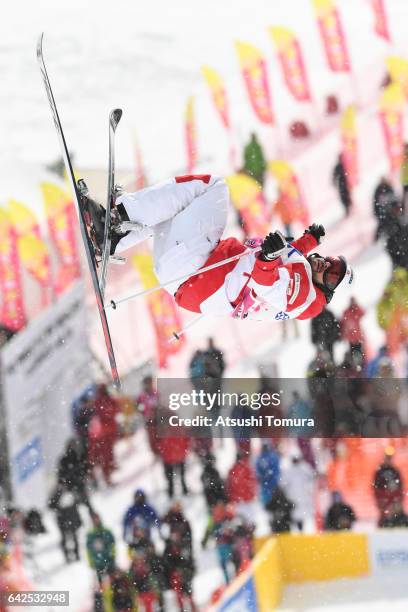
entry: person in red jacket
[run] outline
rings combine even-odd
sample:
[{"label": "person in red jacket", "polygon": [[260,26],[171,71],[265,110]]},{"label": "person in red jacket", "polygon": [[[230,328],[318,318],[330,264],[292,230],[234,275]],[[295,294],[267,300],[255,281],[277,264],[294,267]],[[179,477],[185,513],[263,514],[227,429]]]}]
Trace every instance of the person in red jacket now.
[{"label": "person in red jacket", "polygon": [[190,445],[190,440],[186,437],[162,437],[158,442],[158,450],[163,462],[164,470],[168,485],[168,494],[171,499],[174,494],[174,482],[175,476],[178,472],[183,495],[188,495],[188,489],[185,480],[185,463],[188,453]]},{"label": "person in red jacket", "polygon": [[226,493],[229,502],[235,504],[239,505],[241,512],[245,513],[245,509],[246,505],[251,503],[256,497],[257,493],[257,481],[255,472],[251,465],[247,455],[238,452],[236,462],[229,471],[225,484]]},{"label": "person in red jacket", "polygon": [[[232,237],[221,240],[226,224],[229,199],[228,187],[222,178],[206,174],[181,176],[133,193],[124,193],[117,198],[112,225],[111,255],[115,256],[150,236],[154,236],[154,266],[157,277],[181,308],[194,312],[228,316],[235,318],[278,321],[295,318],[306,319],[316,316],[330,300],[340,283],[350,284],[354,276],[344,257],[323,257],[315,253],[308,255],[319,243],[325,232],[323,225],[313,224],[307,229],[303,236],[293,242],[288,242],[280,232],[272,232],[264,239],[251,239],[244,244]],[[104,208],[90,200],[90,211],[93,218],[104,221]],[[235,256],[239,257],[204,273],[196,274],[202,268]],[[97,242],[102,240],[102,235],[96,235]]]},{"label": "person in red jacket", "polygon": [[114,445],[118,437],[118,425],[116,419],[119,409],[119,402],[113,397],[109,393],[105,384],[100,384],[97,388],[94,400],[94,415],[90,424],[90,432],[89,463],[94,466],[100,465],[105,480],[108,485],[111,484],[111,479],[112,473],[115,468],[114,457]]},{"label": "person in red jacket", "polygon": [[361,318],[365,315],[365,311],[359,306],[354,297],[350,298],[350,304],[343,314],[340,323],[341,333],[342,339],[349,343],[351,352],[352,354],[357,353],[364,355],[364,335],[361,326]]}]

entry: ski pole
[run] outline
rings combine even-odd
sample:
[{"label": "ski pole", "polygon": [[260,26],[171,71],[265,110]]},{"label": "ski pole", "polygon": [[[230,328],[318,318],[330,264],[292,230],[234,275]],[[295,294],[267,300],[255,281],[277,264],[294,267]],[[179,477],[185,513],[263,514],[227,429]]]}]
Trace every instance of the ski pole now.
[{"label": "ski pole", "polygon": [[204,317],[204,314],[202,314],[192,320],[188,323],[187,323],[185,327],[180,330],[176,332],[176,331],[172,332],[172,336],[168,341],[169,344],[173,343],[176,341],[180,340],[180,337],[185,334],[186,331]]},{"label": "ski pole", "polygon": [[171,280],[134,294],[115,300],[112,299],[109,304],[105,304],[105,309],[111,308],[116,309],[118,305],[126,301],[151,294],[176,282],[184,281],[192,277],[209,271],[241,258],[242,257],[252,253],[256,253],[260,251],[262,247],[257,247],[243,252],[239,254],[215,263],[200,269],[195,272],[175,278]]}]

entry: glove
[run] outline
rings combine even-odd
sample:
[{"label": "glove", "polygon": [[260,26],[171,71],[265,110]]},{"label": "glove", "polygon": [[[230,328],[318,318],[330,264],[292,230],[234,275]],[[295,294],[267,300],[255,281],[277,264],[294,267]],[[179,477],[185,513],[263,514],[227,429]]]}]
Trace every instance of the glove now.
[{"label": "glove", "polygon": [[312,235],[317,241],[319,245],[321,241],[320,239],[324,236],[325,236],[325,230],[323,226],[323,225],[314,223],[307,229],[306,229],[304,233],[308,233]]},{"label": "glove", "polygon": [[286,241],[281,232],[277,231],[268,234],[263,241],[261,245],[262,255],[263,260],[272,260],[278,258],[284,250],[286,246]]}]

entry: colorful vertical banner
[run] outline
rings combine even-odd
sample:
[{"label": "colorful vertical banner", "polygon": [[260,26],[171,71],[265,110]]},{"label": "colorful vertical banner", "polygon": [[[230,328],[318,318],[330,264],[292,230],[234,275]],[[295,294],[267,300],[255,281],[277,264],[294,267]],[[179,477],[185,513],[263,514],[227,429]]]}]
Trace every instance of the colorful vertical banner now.
[{"label": "colorful vertical banner", "polygon": [[404,136],[404,113],[406,101],[403,90],[400,84],[393,83],[384,89],[380,97],[379,110],[379,115],[385,141],[387,153],[389,160],[391,172],[395,172],[399,170],[401,166],[403,158]]},{"label": "colorful vertical banner", "polygon": [[0,208],[0,294],[1,298],[0,315],[0,322],[12,331],[18,331],[25,326],[26,320],[24,305],[20,263],[17,244],[17,236],[13,225],[7,212],[2,208]]},{"label": "colorful vertical banner", "polygon": [[389,29],[387,15],[385,9],[384,0],[370,0],[370,2],[374,15],[375,22],[374,25],[375,32],[381,37],[390,42],[391,42],[390,30]]},{"label": "colorful vertical banner", "polygon": [[408,99],[408,60],[398,56],[390,56],[386,58],[386,64],[388,72],[392,82],[401,85],[403,91],[406,98]]},{"label": "colorful vertical banner", "polygon": [[187,173],[191,174],[194,170],[197,160],[197,143],[194,108],[194,99],[191,95],[187,101],[185,113],[185,140],[186,146],[187,168]]},{"label": "colorful vertical banner", "polygon": [[290,164],[282,160],[276,160],[268,162],[268,169],[277,182],[279,191],[279,197],[277,206],[274,211],[279,214],[284,224],[289,224],[297,220],[304,225],[309,225],[309,215],[305,201],[296,175]]},{"label": "colorful vertical banner", "polygon": [[33,278],[41,285],[42,291],[42,305],[45,306],[49,303],[50,294],[49,290],[52,289],[52,285],[51,262],[47,246],[41,238],[41,230],[36,216],[30,208],[11,198],[8,202],[8,209],[9,217],[14,227],[16,233],[18,249],[21,262]]},{"label": "colorful vertical banner", "polygon": [[356,112],[354,106],[349,106],[342,114],[340,126],[342,147],[341,145],[341,152],[342,160],[344,165],[349,189],[353,189],[358,184],[358,145],[356,123]]},{"label": "colorful vertical banner", "polygon": [[318,27],[322,40],[328,64],[331,70],[335,72],[348,72],[351,70],[349,54],[343,29],[339,14],[333,0],[311,0],[315,11]]},{"label": "colorful vertical banner", "polygon": [[58,270],[55,288],[56,293],[60,294],[71,285],[74,279],[80,277],[81,273],[79,257],[76,239],[77,216],[74,204],[70,195],[58,186],[51,183],[42,183],[41,188],[46,216],[51,239],[57,251],[60,262],[60,269]]},{"label": "colorful vertical banner", "polygon": [[311,97],[307,75],[302,52],[299,42],[295,36],[289,29],[281,27],[271,27],[269,31],[276,47],[285,82],[289,90],[295,99],[299,101],[311,101]]},{"label": "colorful vertical banner", "polygon": [[202,66],[201,70],[204,77],[210,90],[215,107],[225,128],[228,130],[230,129],[230,122],[227,95],[225,86],[219,74],[213,69],[207,66]]},{"label": "colorful vertical banner", "polygon": [[240,215],[246,236],[251,237],[263,237],[269,232],[270,224],[270,217],[262,190],[258,182],[254,179],[243,173],[238,173],[227,177],[227,183],[230,190],[230,195],[232,203]]},{"label": "colorful vertical banner", "polygon": [[236,48],[243,77],[251,105],[256,115],[261,122],[267,124],[274,124],[274,119],[272,109],[271,99],[267,74],[266,62],[260,51],[250,44],[238,41],[236,44]]},{"label": "colorful vertical banner", "polygon": [[[180,351],[185,343],[185,336],[181,336],[179,342],[169,343],[174,331],[178,331],[181,326],[181,319],[173,298],[163,289],[146,296],[146,299],[154,328],[155,332],[157,361],[160,368],[165,368],[167,364],[169,356]],[[143,254],[137,254],[132,257],[132,262],[139,274],[144,290],[155,286],[158,282],[153,270],[153,260],[151,254],[145,253]]]}]

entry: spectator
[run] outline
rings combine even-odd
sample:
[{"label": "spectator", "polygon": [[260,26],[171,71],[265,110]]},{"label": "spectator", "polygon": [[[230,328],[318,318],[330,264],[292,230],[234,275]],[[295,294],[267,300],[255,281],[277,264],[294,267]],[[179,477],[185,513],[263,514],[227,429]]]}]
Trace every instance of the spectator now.
[{"label": "spectator", "polygon": [[[232,431],[237,448],[237,453],[249,456],[251,451],[251,438],[254,428],[250,425],[240,425],[232,425]],[[241,423],[250,422],[251,418],[254,414],[252,409],[247,405],[238,401],[233,408],[230,415],[232,419],[236,420],[237,423]],[[242,399],[240,395],[239,400]]]},{"label": "spectator", "polygon": [[134,502],[128,509],[125,514],[123,522],[123,537],[126,542],[129,542],[132,536],[135,523],[144,528],[149,535],[153,526],[159,528],[160,522],[156,510],[147,501],[146,495],[142,489],[137,489],[134,495]]},{"label": "spectator", "polygon": [[175,591],[180,612],[188,609],[194,612],[197,610],[193,600],[192,591],[192,582],[195,571],[194,561],[190,547],[183,544],[183,539],[179,533],[173,532],[166,541],[163,557],[163,563],[168,587]]},{"label": "spectator", "polygon": [[150,548],[152,544],[150,534],[147,529],[143,526],[139,525],[137,521],[136,521],[133,527],[133,532],[131,536],[128,541],[129,545],[128,550],[130,559],[132,559],[135,553],[139,553],[141,552],[146,553]]},{"label": "spectator", "polygon": [[194,388],[198,390],[202,388],[202,382],[205,375],[205,353],[201,350],[197,350],[192,356],[189,366],[189,376]]},{"label": "spectator", "polygon": [[203,487],[203,491],[207,504],[209,510],[215,507],[216,503],[222,502],[226,503],[227,500],[225,490],[224,483],[219,473],[215,464],[215,459],[212,454],[208,454],[203,461],[203,469],[201,479]]},{"label": "spectator", "polygon": [[379,364],[383,356],[388,356],[388,351],[386,346],[382,346],[378,351],[377,355],[367,363],[365,371],[365,376],[368,378],[373,378],[377,376],[378,372]]},{"label": "spectator", "polygon": [[142,392],[137,396],[136,401],[138,410],[142,413],[150,447],[154,455],[157,455],[159,451],[156,428],[156,419],[159,400],[157,391],[153,384],[153,376],[146,376],[142,382]]},{"label": "spectator", "polygon": [[388,231],[388,235],[386,243],[386,249],[391,259],[393,269],[402,268],[408,269],[408,226],[398,219],[394,219]]},{"label": "spectator", "polygon": [[182,511],[182,507],[180,502],[173,502],[170,507],[167,513],[162,517],[161,522],[162,526],[166,526],[168,530],[168,537],[171,537],[175,532],[179,535],[182,546],[190,551],[192,555],[192,533],[190,524]]},{"label": "spectator", "polygon": [[174,494],[174,481],[176,474],[178,474],[183,495],[188,495],[188,489],[185,480],[185,464],[189,450],[190,442],[188,438],[179,436],[174,438],[170,437],[165,437],[160,439],[159,451],[163,463],[164,471],[168,486],[168,495],[171,499]]},{"label": "spectator", "polygon": [[277,486],[274,491],[272,496],[267,505],[266,508],[272,515],[270,523],[271,529],[273,533],[280,533],[289,532],[291,528],[294,505],[292,501],[288,499],[281,487]]},{"label": "spectator", "polygon": [[382,528],[408,527],[408,515],[404,511],[401,500],[395,500],[390,506],[388,513],[380,518],[378,526]]},{"label": "spectator", "polygon": [[338,160],[334,168],[332,177],[333,183],[337,189],[340,200],[344,208],[346,216],[349,214],[350,208],[352,204],[352,200],[350,191],[347,179],[347,175],[342,158],[341,153],[338,157]]},{"label": "spectator", "polygon": [[218,558],[223,572],[226,584],[228,584],[233,576],[230,572],[230,565],[234,563],[234,569],[236,573],[237,569],[234,562],[236,558],[233,553],[233,536],[234,532],[233,521],[235,517],[235,511],[232,505],[219,502],[213,509],[205,535],[201,543],[204,549],[209,539],[212,538],[215,540]]},{"label": "spectator", "polygon": [[159,602],[159,584],[157,579],[152,570],[148,553],[139,551],[134,553],[129,573],[134,587],[137,594],[136,598],[138,603],[142,605],[145,612],[153,612],[156,604]]},{"label": "spectator", "polygon": [[351,530],[356,518],[355,514],[351,506],[345,503],[342,498],[340,492],[334,491],[332,493],[332,502],[325,517],[324,524],[324,529],[330,531]]},{"label": "spectator", "polygon": [[341,334],[342,339],[349,343],[351,354],[356,353],[360,355],[362,359],[360,360],[364,361],[364,335],[361,326],[361,320],[365,313],[365,312],[358,304],[355,298],[351,297],[348,308],[344,311],[340,322]]},{"label": "spectator", "polygon": [[270,501],[276,488],[278,485],[280,477],[280,459],[278,453],[272,448],[268,442],[263,442],[261,451],[256,460],[256,473],[260,490],[260,495],[262,503],[266,507]]},{"label": "spectator", "polygon": [[[292,395],[293,399],[291,404],[289,405],[287,413],[287,418],[296,419],[309,419],[313,417],[313,409],[311,404],[300,396],[300,394],[295,390]],[[296,426],[291,429],[294,434],[301,435],[308,432],[308,427]]]},{"label": "spectator", "polygon": [[92,516],[93,527],[89,530],[86,540],[86,545],[89,563],[91,568],[95,570],[98,582],[101,588],[103,585],[104,578],[111,575],[115,568],[115,540],[112,532],[107,528],[103,526],[100,516],[94,513]]},{"label": "spectator", "polygon": [[281,485],[289,499],[294,503],[294,508],[292,517],[299,530],[303,530],[305,520],[309,520],[313,518],[315,503],[315,477],[314,472],[310,465],[304,461],[297,455],[292,457],[291,463],[284,471],[282,477]]},{"label": "spectator", "polygon": [[394,502],[403,502],[403,483],[401,474],[397,467],[393,464],[392,460],[395,450],[391,447],[387,447],[384,454],[384,458],[381,464],[375,472],[373,482],[373,492],[380,515],[379,524],[383,522],[390,513]]},{"label": "spectator", "polygon": [[324,308],[321,313],[312,319],[311,324],[311,338],[312,342],[318,350],[326,350],[333,361],[333,346],[340,338],[340,324],[333,313],[328,308]]},{"label": "spectator", "polygon": [[386,331],[386,341],[388,352],[392,355],[400,349],[402,343],[408,339],[408,327],[406,321],[408,313],[408,303],[406,297],[408,294],[408,270],[403,268],[398,268],[393,271],[392,277],[386,286],[380,301],[377,305],[377,320],[380,327]]},{"label": "spectator", "polygon": [[74,403],[73,409],[74,429],[82,444],[85,456],[88,457],[89,437],[89,426],[94,414],[94,408],[92,394],[94,392],[94,388],[92,387],[86,390]]},{"label": "spectator", "polygon": [[94,414],[90,426],[90,462],[93,467],[100,464],[104,479],[107,485],[112,485],[111,481],[112,473],[115,467],[114,460],[114,445],[118,437],[118,425],[116,419],[119,409],[119,404],[117,400],[110,395],[105,384],[100,384],[97,388],[94,400]]},{"label": "spectator", "polygon": [[[222,389],[222,379],[225,368],[225,364],[222,351],[215,347],[213,338],[208,338],[208,346],[204,353],[204,370],[205,390],[210,393],[216,393]],[[220,408],[219,404],[215,401],[212,411],[212,416],[216,418],[218,416]]]},{"label": "spectator", "polygon": [[238,452],[235,464],[231,467],[226,480],[226,490],[228,501],[233,504],[236,504],[240,511],[245,517],[248,512],[251,516],[251,504],[256,496],[256,486],[257,484],[255,472],[251,466],[247,456]]},{"label": "spectator", "polygon": [[395,210],[398,206],[398,200],[392,185],[386,177],[382,177],[374,192],[373,199],[373,211],[378,223],[375,237],[376,241],[382,235],[388,236],[395,222]]},{"label": "spectator", "polygon": [[111,598],[112,612],[136,612],[135,598],[136,594],[132,581],[132,579],[129,572],[125,572],[119,569],[115,569],[111,577],[111,587],[110,585]]},{"label": "spectator", "polygon": [[401,183],[403,191],[403,211],[407,210],[406,209],[406,199],[408,191],[408,143],[405,143],[404,147],[403,160],[401,168]]},{"label": "spectator", "polygon": [[23,528],[26,534],[35,536],[36,535],[47,533],[41,516],[38,510],[32,509],[28,511],[23,520]]},{"label": "spectator", "polygon": [[82,524],[78,508],[78,501],[73,490],[68,490],[59,485],[53,494],[49,502],[49,507],[56,512],[57,524],[61,534],[61,547],[67,563],[80,559],[78,537],[78,531]]},{"label": "spectator", "polygon": [[266,162],[262,148],[257,138],[256,134],[252,131],[250,140],[244,149],[243,157],[244,159],[243,172],[254,178],[263,188],[265,172],[267,167]]},{"label": "spectator", "polygon": [[238,515],[232,520],[233,528],[232,557],[234,565],[238,573],[245,570],[248,566],[253,556],[253,547],[252,542],[255,529],[255,524],[248,522],[241,516]]},{"label": "spectator", "polygon": [[65,451],[58,463],[58,484],[66,490],[73,491],[76,497],[80,502],[87,506],[91,513],[92,510],[86,487],[86,479],[88,471],[88,463],[84,448],[79,439],[71,438],[67,443]]}]

